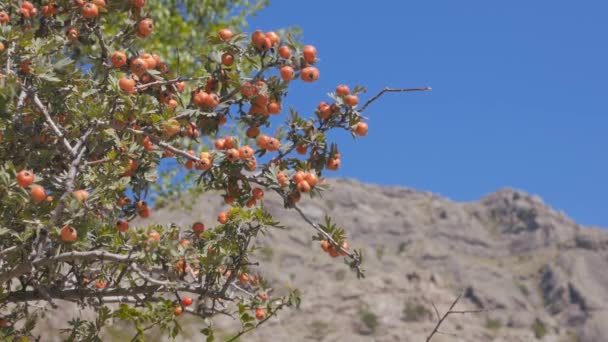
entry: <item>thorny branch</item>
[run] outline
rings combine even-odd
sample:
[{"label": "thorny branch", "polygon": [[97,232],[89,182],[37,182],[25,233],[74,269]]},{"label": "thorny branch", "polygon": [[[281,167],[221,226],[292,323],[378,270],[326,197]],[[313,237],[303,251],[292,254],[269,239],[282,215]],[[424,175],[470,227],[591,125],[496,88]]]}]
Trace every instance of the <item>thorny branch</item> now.
[{"label": "thorny branch", "polygon": [[435,334],[446,334],[438,330],[442,324],[447,318],[450,314],[458,314],[479,313],[484,312],[489,310],[482,309],[476,310],[454,310],[454,308],[462,296],[461,292],[452,303],[449,308],[441,318],[438,310],[434,303],[431,303],[434,309],[437,316],[438,320],[434,328],[431,332],[426,339],[426,342],[430,342]]},{"label": "thorny branch", "polygon": [[361,114],[367,107],[386,93],[393,92],[404,92],[425,91],[429,91],[433,89],[431,87],[415,88],[392,88],[386,87],[383,89],[377,94],[371,98],[367,101],[365,103],[359,110]]}]

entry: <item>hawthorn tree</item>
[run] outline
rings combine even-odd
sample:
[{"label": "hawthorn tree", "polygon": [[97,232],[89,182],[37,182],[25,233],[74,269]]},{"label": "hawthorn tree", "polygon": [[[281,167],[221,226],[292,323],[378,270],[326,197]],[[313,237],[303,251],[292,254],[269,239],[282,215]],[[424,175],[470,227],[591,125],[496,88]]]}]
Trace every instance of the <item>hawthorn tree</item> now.
[{"label": "hawthorn tree", "polygon": [[[366,136],[368,127],[361,117],[367,106],[387,92],[416,91],[428,88],[385,89],[358,107],[362,87],[339,86],[307,116],[281,106],[290,85],[295,82],[314,83],[319,77],[316,49],[293,38],[289,31],[243,33],[246,16],[264,6],[264,1],[249,6],[247,1],[206,1],[204,7],[194,0],[44,0],[33,3],[13,0],[0,6],[0,338],[30,337],[41,315],[62,299],[96,311],[97,318],[89,321],[73,316],[62,333],[69,340],[99,340],[99,332],[112,320],[131,322],[135,328],[134,340],[143,340],[144,331],[155,326],[175,337],[180,332],[180,316],[189,313],[206,319],[201,332],[213,340],[212,316],[223,314],[240,320],[242,326],[235,339],[265,322],[281,308],[300,304],[297,290],[284,297],[272,297],[266,280],[249,270],[259,262],[251,257],[257,234],[280,225],[263,207],[264,193],[273,192],[283,199],[286,210],[293,210],[317,232],[314,238],[331,257],[343,257],[359,277],[363,277],[361,252],[349,250],[345,232],[329,218],[315,223],[298,208],[298,202],[328,189],[322,175],[341,166],[339,147],[327,139],[328,130],[344,129],[356,136]],[[226,210],[204,222],[192,222],[191,227],[149,225],[136,227],[129,223],[136,218],[146,219],[154,209],[149,197],[169,195],[176,182],[159,182],[159,168],[166,170],[172,158],[198,188],[224,201]]]}]

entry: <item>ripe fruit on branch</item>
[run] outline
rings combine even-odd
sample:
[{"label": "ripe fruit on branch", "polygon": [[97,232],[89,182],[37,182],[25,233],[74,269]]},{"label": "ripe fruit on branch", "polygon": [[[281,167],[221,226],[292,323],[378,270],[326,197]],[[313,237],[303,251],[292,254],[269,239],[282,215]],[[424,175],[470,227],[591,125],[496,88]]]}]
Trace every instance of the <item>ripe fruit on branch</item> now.
[{"label": "ripe fruit on branch", "polygon": [[33,185],[31,189],[31,195],[33,200],[37,203],[39,203],[46,199],[46,193],[44,187],[43,187],[39,185]]},{"label": "ripe fruit on branch", "polygon": [[295,72],[293,68],[293,67],[287,65],[280,68],[280,74],[283,81],[288,82],[292,80],[293,80]]},{"label": "ripe fruit on branch", "polygon": [[357,105],[359,101],[357,96],[355,95],[346,95],[344,98],[344,102],[349,106],[353,107]]},{"label": "ripe fruit on branch", "polygon": [[281,58],[287,59],[291,58],[291,50],[288,46],[284,45],[278,49],[278,53]]},{"label": "ripe fruit on branch", "polygon": [[192,229],[195,233],[199,234],[203,232],[204,232],[205,228],[204,224],[200,222],[196,222],[192,225]]},{"label": "ripe fruit on branch", "polygon": [[313,82],[319,79],[319,72],[317,68],[315,67],[309,66],[311,67],[306,67],[302,69],[301,74],[301,79],[305,82]]},{"label": "ripe fruit on branch", "polygon": [[73,242],[77,240],[77,231],[73,227],[69,225],[64,225],[60,231],[60,234],[62,241],[69,243]]},{"label": "ripe fruit on branch", "polygon": [[228,221],[228,214],[225,212],[220,212],[218,215],[217,219],[220,224],[226,224]]},{"label": "ripe fruit on branch", "polygon": [[137,204],[137,212],[140,217],[145,218],[149,217],[150,215],[150,210],[146,202],[142,201],[139,201]]},{"label": "ripe fruit on branch", "polygon": [[156,231],[151,231],[148,235],[148,241],[160,241],[160,234]]},{"label": "ripe fruit on branch", "polygon": [[265,318],[265,310],[262,308],[256,308],[255,312],[255,316],[257,320],[261,320]]},{"label": "ripe fruit on branch", "polygon": [[89,195],[88,191],[87,191],[83,189],[78,189],[80,190],[76,190],[72,193],[75,198],[80,202],[82,203],[86,201],[88,199]]},{"label": "ripe fruit on branch", "polygon": [[98,289],[103,289],[107,287],[107,281],[103,280],[97,280],[95,283],[95,288]]},{"label": "ripe fruit on branch", "polygon": [[132,78],[124,77],[119,80],[119,86],[121,90],[128,94],[132,94],[135,93],[135,82]]},{"label": "ripe fruit on branch", "polygon": [[350,90],[348,86],[341,84],[336,87],[336,94],[339,96],[345,96],[350,94]]},{"label": "ripe fruit on branch", "polygon": [[315,47],[311,45],[308,45],[304,47],[303,51],[303,55],[304,59],[307,63],[311,64],[315,63],[316,59],[317,52]]},{"label": "ripe fruit on branch", "polygon": [[181,301],[182,305],[187,307],[191,305],[192,305],[193,301],[193,299],[189,297],[183,297]]},{"label": "ripe fruit on branch", "polygon": [[33,183],[35,179],[35,174],[28,170],[21,170],[17,175],[17,183],[22,187],[26,187],[32,184]]},{"label": "ripe fruit on branch", "polygon": [[119,51],[115,51],[112,55],[111,57],[111,61],[114,67],[119,68],[120,68],[125,65],[127,61],[127,57],[124,53]]},{"label": "ripe fruit on branch", "polygon": [[354,129],[355,133],[360,136],[364,136],[367,135],[368,130],[368,126],[367,123],[362,122],[358,122],[360,123],[357,123]]},{"label": "ripe fruit on branch", "polygon": [[129,224],[127,221],[123,220],[118,220],[116,224],[116,229],[120,232],[126,232],[129,228]]},{"label": "ripe fruit on branch", "polygon": [[150,19],[145,19],[141,21],[140,21],[137,26],[137,33],[139,37],[144,38],[148,37],[152,32],[154,27],[153,21]]},{"label": "ripe fruit on branch", "polygon": [[82,8],[82,14],[84,18],[88,18],[89,19],[97,17],[99,13],[98,6],[93,3],[86,3]]},{"label": "ripe fruit on branch", "polygon": [[223,28],[225,29],[221,29],[218,31],[218,35],[221,40],[226,41],[230,40],[234,35],[234,33],[229,29]]}]

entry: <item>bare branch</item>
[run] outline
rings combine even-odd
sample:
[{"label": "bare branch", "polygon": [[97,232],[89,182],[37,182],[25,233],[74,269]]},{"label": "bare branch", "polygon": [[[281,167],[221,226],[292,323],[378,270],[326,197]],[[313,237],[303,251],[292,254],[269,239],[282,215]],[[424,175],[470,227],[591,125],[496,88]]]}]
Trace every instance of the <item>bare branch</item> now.
[{"label": "bare branch", "polygon": [[433,306],[438,317],[438,321],[435,326],[431,333],[430,333],[426,339],[426,342],[429,342],[435,334],[442,334],[452,336],[454,336],[454,334],[443,332],[439,330],[440,327],[447,317],[452,314],[459,314],[478,313],[488,311],[490,311],[485,309],[473,310],[453,310],[456,305],[462,296],[461,292],[452,303],[449,308],[442,317],[439,317],[439,313],[436,307],[432,301],[431,303]]},{"label": "bare branch", "polygon": [[2,257],[7,254],[8,254],[17,249],[18,249],[18,246],[12,246],[0,251],[0,257]]},{"label": "bare branch", "polygon": [[433,89],[431,87],[415,88],[391,88],[387,87],[383,89],[377,94],[371,98],[363,105],[359,111],[361,113],[371,104],[375,101],[379,99],[380,97],[386,93],[391,92],[406,92],[425,91],[429,91]]}]

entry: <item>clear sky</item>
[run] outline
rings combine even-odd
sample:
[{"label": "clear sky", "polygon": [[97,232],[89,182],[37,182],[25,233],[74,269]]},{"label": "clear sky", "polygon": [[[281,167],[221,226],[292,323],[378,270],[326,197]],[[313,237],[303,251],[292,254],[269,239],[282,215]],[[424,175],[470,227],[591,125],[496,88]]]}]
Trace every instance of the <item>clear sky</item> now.
[{"label": "clear sky", "polygon": [[608,226],[608,2],[604,0],[572,1],[553,0],[519,1],[398,1],[378,0],[374,1],[310,0],[303,2],[277,0],[251,21],[251,28],[267,30],[294,25],[302,27],[304,42],[315,45],[319,51],[321,76],[316,84],[298,84],[285,103],[310,112],[339,83],[366,85],[371,96],[384,86],[400,87],[433,86],[433,92],[412,94],[388,94],[368,109],[370,134],[356,143],[344,132],[336,137],[342,152],[342,169],[333,175],[355,178],[365,182],[387,185],[400,185],[434,192],[459,201],[471,201],[505,186],[515,187],[541,196],[547,203],[585,225]]}]

